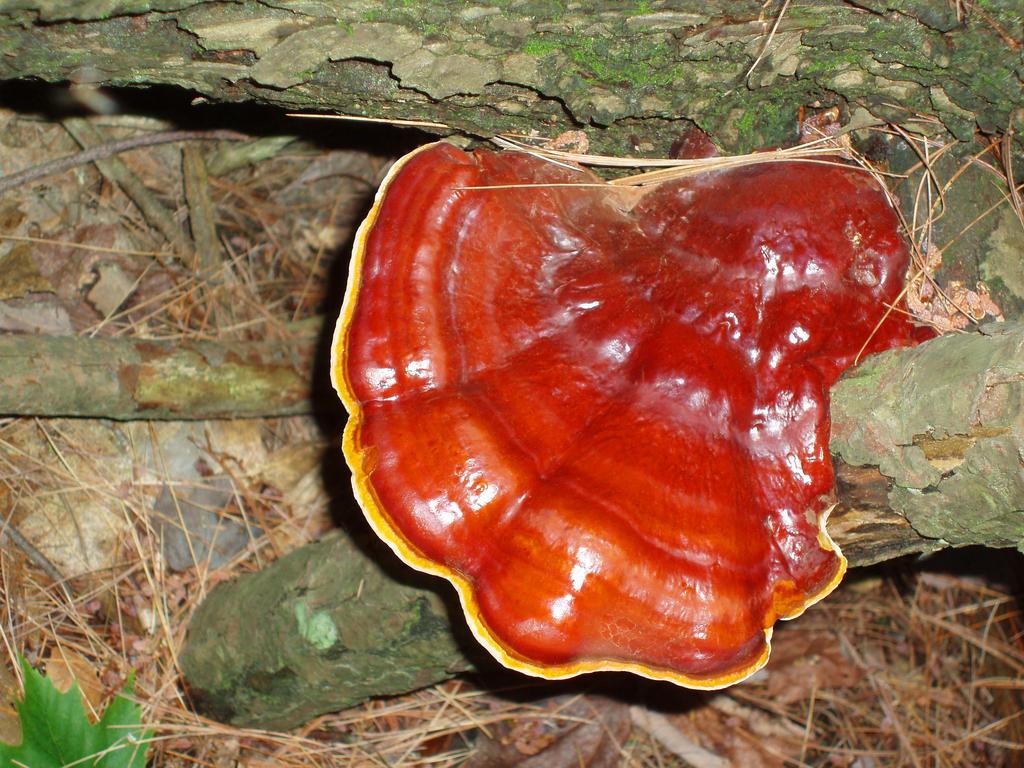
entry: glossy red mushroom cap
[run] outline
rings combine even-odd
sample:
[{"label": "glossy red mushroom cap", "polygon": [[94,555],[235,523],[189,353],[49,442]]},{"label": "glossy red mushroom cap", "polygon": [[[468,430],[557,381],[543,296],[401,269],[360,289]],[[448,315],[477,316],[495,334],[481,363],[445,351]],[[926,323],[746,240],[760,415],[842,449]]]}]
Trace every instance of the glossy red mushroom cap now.
[{"label": "glossy red mushroom cap", "polygon": [[838,585],[846,563],[823,529],[834,486],[828,443],[828,388],[870,337],[869,352],[908,342],[910,325],[886,307],[898,301],[909,259],[892,209],[869,175],[849,167],[796,162],[766,163],[664,183],[643,193],[610,186],[535,186],[599,182],[595,177],[520,153],[464,152],[444,143],[411,152],[392,169],[357,237],[345,306],[337,328],[332,366],[335,385],[351,415],[343,442],[358,499],[375,531],[411,566],[451,580],[475,635],[507,667],[554,679],[596,670],[625,670],[698,688],[722,687],[746,677],[766,663],[773,623],[799,614]]}]

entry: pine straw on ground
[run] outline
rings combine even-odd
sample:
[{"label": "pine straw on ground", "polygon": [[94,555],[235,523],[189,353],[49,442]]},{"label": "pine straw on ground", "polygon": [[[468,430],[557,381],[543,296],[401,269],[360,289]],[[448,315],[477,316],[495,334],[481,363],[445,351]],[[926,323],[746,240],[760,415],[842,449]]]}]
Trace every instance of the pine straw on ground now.
[{"label": "pine straw on ground", "polygon": [[[289,734],[232,728],[194,715],[176,664],[192,610],[216,583],[259,568],[328,529],[327,492],[306,474],[302,493],[278,486],[246,464],[251,458],[221,447],[214,450],[236,496],[226,513],[263,529],[231,562],[215,570],[195,566],[178,574],[166,568],[149,516],[155,496],[170,478],[115,484],[83,425],[65,420],[0,420],[0,495],[7,518],[20,500],[48,496],[77,503],[96,498],[119,509],[126,521],[111,568],[65,582],[47,558],[6,538],[0,553],[0,638],[8,670],[0,685],[10,695],[19,652],[56,680],[77,680],[91,709],[98,713],[134,673],[135,694],[154,733],[151,763],[158,766],[403,766],[514,765],[532,758],[535,765],[721,766],[728,765],[926,766],[1015,765],[1024,759],[1024,624],[1021,585],[992,579],[999,569],[980,567],[973,576],[947,568],[906,566],[854,574],[827,600],[776,632],[774,656],[765,671],[722,693],[696,694],[642,681],[616,697],[599,683],[595,689],[516,678],[514,683],[467,678],[320,718]],[[68,205],[83,203],[132,233],[135,252],[158,253],[141,272],[135,297],[104,317],[80,322],[80,331],[105,334],[236,339],[281,337],[289,323],[316,316],[326,301],[329,265],[350,235],[388,159],[362,150],[326,152],[300,143],[252,165],[209,180],[224,258],[219,270],[196,279],[189,268],[176,266],[145,219],[91,167],[82,169],[80,182],[64,184]],[[164,181],[162,197],[180,217],[183,196],[175,148],[124,156],[134,173],[156,189]],[[267,455],[278,456],[299,444],[320,452],[328,441],[309,418],[261,422],[254,432]],[[924,175],[918,196],[921,206],[907,214],[921,265],[948,181]],[[56,157],[72,148],[58,125],[16,120]],[[32,237],[89,244],[88,223],[61,221]],[[113,136],[131,135],[138,126],[109,119],[102,122]],[[1021,560],[983,552],[981,566],[1003,561],[1005,573]],[[913,137],[924,161],[942,148]],[[142,258],[121,245],[103,252]],[[571,756],[565,763],[554,761],[558,744]],[[0,699],[0,714],[11,720],[12,709]],[[1007,191],[1006,204],[1019,208],[1019,197]],[[233,444],[210,434],[211,445]],[[999,156],[997,145],[980,153]]]}]

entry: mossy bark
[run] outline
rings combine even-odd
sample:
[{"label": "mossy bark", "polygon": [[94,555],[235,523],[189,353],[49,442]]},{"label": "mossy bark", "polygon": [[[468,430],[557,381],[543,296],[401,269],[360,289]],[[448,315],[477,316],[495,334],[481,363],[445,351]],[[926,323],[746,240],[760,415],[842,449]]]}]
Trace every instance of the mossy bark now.
[{"label": "mossy bark", "polygon": [[[471,667],[453,634],[446,607],[439,595],[410,573],[396,578],[385,570],[386,557],[368,557],[348,536],[334,532],[318,542],[285,556],[265,570],[217,587],[195,613],[190,624],[187,644],[180,660],[194,702],[206,713],[220,720],[259,727],[284,728],[295,726],[319,714],[352,705],[371,697],[397,694],[424,687]],[[413,582],[398,580],[407,575]]]},{"label": "mossy bark", "polygon": [[929,0],[871,0],[790,4],[771,35],[781,4],[753,0],[654,0],[582,3],[541,0],[497,0],[469,5],[459,0],[332,0],[209,2],[194,0],[7,0],[0,7],[0,78],[38,78],[55,82],[106,85],[174,84],[219,101],[257,101],[292,109],[439,122],[436,132],[482,136],[538,130],[546,134],[583,126],[600,126],[593,140],[601,151],[623,155],[649,143],[652,152],[664,153],[678,130],[671,123],[684,119],[696,122],[730,152],[791,140],[800,106],[839,105],[859,115],[905,123],[929,114],[957,138],[969,139],[975,131],[1024,133],[1021,42],[1023,8],[1018,0],[952,3]]},{"label": "mossy bark", "polygon": [[[854,566],[955,545],[1022,546],[1024,538],[1024,358],[1024,324],[987,326],[982,334],[948,335],[909,350],[892,351],[866,360],[832,389],[833,451],[838,454],[839,504],[829,518],[829,531]],[[381,545],[368,556],[345,535],[338,535],[288,556],[262,572],[216,588],[193,618],[181,663],[192,690],[208,712],[238,724],[289,727],[317,714],[358,702],[367,696],[392,694],[441,680],[470,665],[465,653],[480,653],[473,641],[457,642],[450,633],[467,634],[457,607],[450,613],[440,607],[438,594],[453,598],[453,591],[439,580],[418,578]],[[398,579],[417,579],[401,583],[384,571],[395,567]]]}]

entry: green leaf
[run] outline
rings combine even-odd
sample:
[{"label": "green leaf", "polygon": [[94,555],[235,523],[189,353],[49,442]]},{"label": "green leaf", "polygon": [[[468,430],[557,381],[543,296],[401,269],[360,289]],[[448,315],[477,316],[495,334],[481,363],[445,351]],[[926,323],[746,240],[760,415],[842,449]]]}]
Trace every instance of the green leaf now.
[{"label": "green leaf", "polygon": [[[73,684],[69,691],[62,693],[22,658],[21,662],[24,673],[24,698],[16,705],[22,728],[22,740],[20,746],[0,742],[0,768],[65,768],[69,766],[84,768],[144,768],[150,733],[141,729],[141,708],[119,694],[94,726],[88,720],[77,684]],[[130,694],[131,680],[124,690]]]}]

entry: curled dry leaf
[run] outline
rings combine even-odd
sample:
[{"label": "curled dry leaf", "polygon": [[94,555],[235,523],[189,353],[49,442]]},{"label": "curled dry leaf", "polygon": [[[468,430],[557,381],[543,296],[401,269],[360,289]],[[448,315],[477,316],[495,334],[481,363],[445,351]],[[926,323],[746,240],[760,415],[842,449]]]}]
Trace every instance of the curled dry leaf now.
[{"label": "curled dry leaf", "polygon": [[16,244],[9,252],[0,256],[0,300],[23,297],[31,293],[53,291],[53,284],[40,271],[33,256],[31,246],[26,243]]},{"label": "curled dry leaf", "polygon": [[94,268],[96,279],[89,288],[86,298],[90,305],[101,315],[105,318],[115,314],[136,288],[136,278],[124,270],[117,262],[98,262]]},{"label": "curled dry leaf", "polygon": [[585,132],[577,130],[570,130],[562,133],[550,140],[544,143],[544,147],[549,150],[561,151],[574,153],[585,154],[589,151],[589,139]]},{"label": "curled dry leaf", "polygon": [[940,249],[930,246],[926,252],[924,265],[908,280],[907,305],[914,316],[921,321],[929,324],[942,333],[959,330],[990,317],[1000,322],[1005,319],[1001,309],[992,299],[989,290],[985,284],[979,281],[974,289],[968,288],[961,280],[949,280],[944,289],[939,289],[935,280],[935,274],[942,264],[942,255]]},{"label": "curled dry leaf", "polygon": [[848,135],[838,136],[839,133],[843,128],[838,107],[833,107],[828,109],[822,110],[805,117],[800,123],[800,143],[808,143],[818,141],[824,138],[829,138],[835,141],[837,148],[851,148],[851,142]]}]

